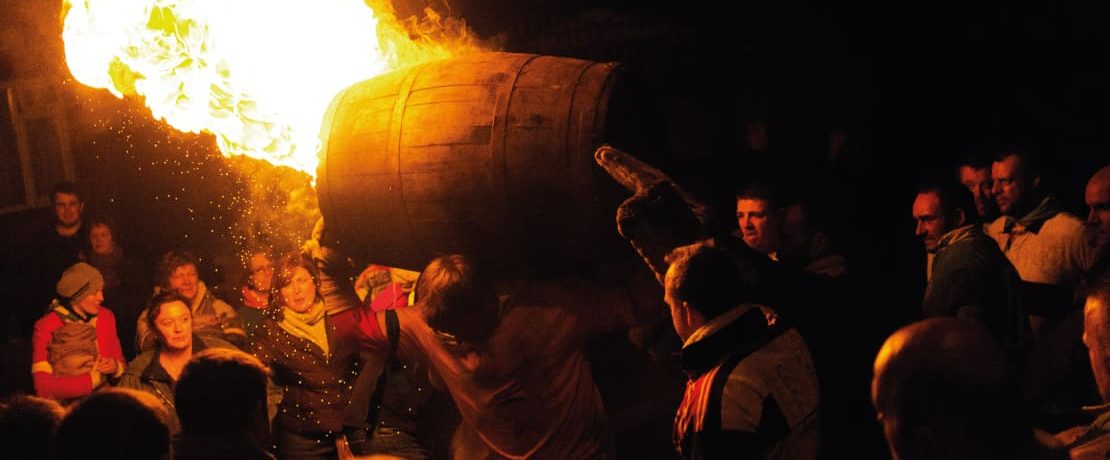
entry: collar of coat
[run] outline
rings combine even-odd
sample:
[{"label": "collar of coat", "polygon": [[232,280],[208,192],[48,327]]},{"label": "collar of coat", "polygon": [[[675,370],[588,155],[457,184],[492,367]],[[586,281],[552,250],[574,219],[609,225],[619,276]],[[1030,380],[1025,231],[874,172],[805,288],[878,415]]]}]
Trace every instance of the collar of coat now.
[{"label": "collar of coat", "polygon": [[684,370],[690,378],[695,378],[713,369],[730,357],[739,354],[748,355],[788,330],[777,317],[770,317],[758,306],[744,305],[735,308],[714,318],[695,332],[681,350],[681,360]]},{"label": "collar of coat", "polygon": [[1063,211],[1062,207],[1054,196],[1048,195],[1040,202],[1037,207],[1019,219],[1016,220],[1008,216],[1005,217],[1003,233],[1012,233],[1016,229],[1037,234],[1046,221]]},{"label": "collar of coat", "polygon": [[55,298],[51,305],[52,310],[64,323],[75,322],[81,322],[95,325],[95,320],[98,314],[84,314],[80,312],[74,307]]},{"label": "collar of coat", "polygon": [[[161,344],[154,348],[152,355],[151,360],[141,374],[141,378],[145,380],[157,380],[172,383],[173,379],[160,364]],[[193,333],[192,340],[192,352],[194,355],[208,348],[201,337]]]},{"label": "collar of coat", "polygon": [[981,224],[975,223],[973,224],[969,224],[952,230],[942,236],[939,241],[937,247],[936,252],[940,252],[941,250],[961,241],[978,236],[983,234]]}]

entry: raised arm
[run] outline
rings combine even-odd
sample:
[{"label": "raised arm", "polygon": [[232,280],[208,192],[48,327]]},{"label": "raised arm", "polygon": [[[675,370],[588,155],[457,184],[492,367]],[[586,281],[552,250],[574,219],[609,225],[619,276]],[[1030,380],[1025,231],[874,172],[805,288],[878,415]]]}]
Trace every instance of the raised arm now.
[{"label": "raised arm", "polygon": [[707,237],[705,223],[708,213],[705,206],[693,198],[665,174],[625,152],[608,146],[602,146],[595,154],[595,161],[616,181],[634,195],[621,204],[617,211],[617,227],[619,234],[629,242],[661,282],[668,266],[663,259],[674,248],[692,243]]}]

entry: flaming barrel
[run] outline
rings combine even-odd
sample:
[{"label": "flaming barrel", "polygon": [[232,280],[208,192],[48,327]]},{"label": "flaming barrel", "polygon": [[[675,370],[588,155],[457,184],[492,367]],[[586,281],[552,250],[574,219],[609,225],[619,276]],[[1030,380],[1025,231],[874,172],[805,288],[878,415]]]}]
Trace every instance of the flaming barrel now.
[{"label": "flaming barrel", "polygon": [[318,172],[317,194],[330,236],[342,248],[369,261],[416,269],[437,255],[462,251],[501,269],[541,272],[593,265],[628,249],[616,236],[613,213],[623,194],[593,161],[593,151],[604,142],[635,149],[625,139],[635,138],[643,99],[632,95],[617,64],[527,54],[487,53],[425,64],[357,83],[335,96],[322,127],[323,152]]}]

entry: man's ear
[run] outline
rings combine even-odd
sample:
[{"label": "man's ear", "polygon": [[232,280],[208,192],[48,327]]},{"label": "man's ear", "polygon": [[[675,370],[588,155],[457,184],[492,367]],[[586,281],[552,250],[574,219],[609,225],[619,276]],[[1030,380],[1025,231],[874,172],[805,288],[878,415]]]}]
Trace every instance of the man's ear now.
[{"label": "man's ear", "polygon": [[958,228],[963,226],[967,224],[967,214],[963,208],[957,208],[953,217],[955,218],[955,224],[952,228]]},{"label": "man's ear", "polygon": [[1039,174],[1033,176],[1033,183],[1034,187],[1039,188],[1040,186],[1040,182],[1041,178],[1040,178]]},{"label": "man's ear", "polygon": [[697,324],[697,322],[700,317],[699,313],[690,306],[688,302],[682,300],[681,305],[682,312],[682,317],[685,323],[689,325]]}]

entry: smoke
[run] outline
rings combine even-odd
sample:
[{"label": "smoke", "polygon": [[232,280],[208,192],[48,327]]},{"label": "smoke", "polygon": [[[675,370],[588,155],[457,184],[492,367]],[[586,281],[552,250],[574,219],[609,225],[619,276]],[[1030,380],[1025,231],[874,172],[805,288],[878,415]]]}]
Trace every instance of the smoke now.
[{"label": "smoke", "polygon": [[[450,58],[485,51],[495,51],[502,48],[501,44],[493,40],[482,40],[477,37],[462,18],[452,17],[450,7],[445,1],[437,6],[425,6],[421,11],[406,15],[395,10],[390,0],[366,0],[366,4],[374,10],[380,21],[378,27],[378,35],[391,69],[398,69],[416,65],[433,60]],[[398,40],[397,37],[407,37],[407,40]]]},{"label": "smoke", "polygon": [[252,253],[263,252],[277,255],[295,250],[309,238],[313,225],[321,217],[315,190],[308,175],[290,168],[274,166],[264,161],[242,156],[227,159],[231,168],[239,174],[243,188],[239,204],[240,214],[230,229],[237,253],[244,266]]}]

